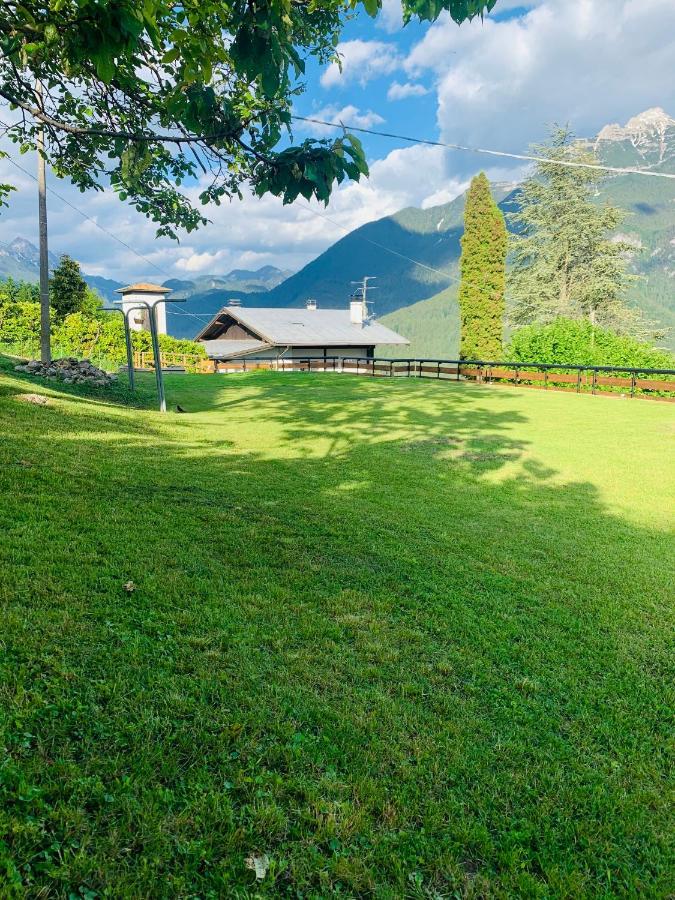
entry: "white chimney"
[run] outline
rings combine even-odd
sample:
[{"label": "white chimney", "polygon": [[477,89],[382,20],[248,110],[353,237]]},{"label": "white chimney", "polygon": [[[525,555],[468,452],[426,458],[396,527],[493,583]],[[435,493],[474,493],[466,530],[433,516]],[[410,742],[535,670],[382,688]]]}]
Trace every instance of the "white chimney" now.
[{"label": "white chimney", "polygon": [[364,317],[364,305],[362,299],[352,299],[350,302],[350,320],[352,324],[359,325],[363,325]]},{"label": "white chimney", "polygon": [[308,299],[306,302],[306,309],[309,310],[316,310],[317,308],[317,301],[314,299]]}]

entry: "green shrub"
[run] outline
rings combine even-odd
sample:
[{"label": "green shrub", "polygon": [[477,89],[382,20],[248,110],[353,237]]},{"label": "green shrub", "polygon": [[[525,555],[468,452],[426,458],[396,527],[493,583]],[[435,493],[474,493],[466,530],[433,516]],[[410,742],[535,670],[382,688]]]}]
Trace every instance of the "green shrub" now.
[{"label": "green shrub", "polygon": [[39,341],[40,321],[40,307],[39,303],[21,300],[8,300],[0,296],[0,339],[1,343],[22,344],[31,344]]},{"label": "green shrub", "polygon": [[[92,314],[78,312],[66,316],[61,324],[53,329],[54,342],[62,354],[102,361],[114,366],[124,364],[126,360],[123,319],[121,314],[101,311]],[[160,351],[167,353],[190,354],[202,357],[207,356],[203,345],[190,340],[178,339],[168,335],[159,335]],[[131,333],[134,351],[152,352],[151,334],[145,331]]]},{"label": "green shrub", "polygon": [[509,361],[538,362],[552,364],[594,365],[603,366],[625,366],[629,368],[675,368],[675,355],[669,351],[657,349],[648,344],[626,336],[622,336],[608,330],[595,327],[587,320],[576,320],[560,318],[549,324],[525,326],[512,334],[504,357]]},{"label": "green shrub", "polygon": [[[90,359],[105,368],[113,368],[126,362],[123,320],[120,314],[98,308],[100,299],[87,289],[82,310],[65,316],[61,322],[52,325],[53,357],[70,356]],[[36,285],[8,280],[0,283],[0,348],[6,352],[24,356],[36,356],[39,352],[40,316],[39,294]],[[204,358],[206,354],[203,345],[166,335],[159,335],[160,349],[166,353],[188,354]],[[150,333],[145,331],[133,333],[133,346],[135,351],[148,352],[152,350]]]}]

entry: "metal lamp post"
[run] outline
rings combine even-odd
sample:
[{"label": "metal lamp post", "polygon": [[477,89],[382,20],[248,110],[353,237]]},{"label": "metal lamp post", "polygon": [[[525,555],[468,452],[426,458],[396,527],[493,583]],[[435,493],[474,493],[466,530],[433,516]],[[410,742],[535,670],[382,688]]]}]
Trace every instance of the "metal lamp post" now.
[{"label": "metal lamp post", "polygon": [[[136,301],[135,305],[127,308],[118,310],[124,316],[125,340],[129,378],[129,386],[131,391],[135,391],[135,381],[131,329],[129,323],[129,313],[140,309],[148,312],[155,367],[156,380],[160,412],[166,412],[166,397],[164,387],[157,325],[156,308],[158,302],[169,303],[184,303],[186,298],[177,298],[169,300],[164,299],[155,303],[149,303],[142,301]],[[113,301],[120,304],[124,301]]]}]

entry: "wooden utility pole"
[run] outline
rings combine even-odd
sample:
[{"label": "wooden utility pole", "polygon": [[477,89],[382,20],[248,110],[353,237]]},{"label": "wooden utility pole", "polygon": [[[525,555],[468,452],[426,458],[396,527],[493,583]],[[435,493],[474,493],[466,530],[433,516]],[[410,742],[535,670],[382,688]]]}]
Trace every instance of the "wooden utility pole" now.
[{"label": "wooden utility pole", "polygon": [[[37,135],[38,183],[39,252],[40,286],[40,347],[42,364],[51,362],[50,326],[49,285],[48,233],[47,226],[46,182],[46,169],[44,153],[45,147],[45,137],[44,126],[40,124]],[[42,105],[42,81],[36,80],[36,93],[41,107]]]}]

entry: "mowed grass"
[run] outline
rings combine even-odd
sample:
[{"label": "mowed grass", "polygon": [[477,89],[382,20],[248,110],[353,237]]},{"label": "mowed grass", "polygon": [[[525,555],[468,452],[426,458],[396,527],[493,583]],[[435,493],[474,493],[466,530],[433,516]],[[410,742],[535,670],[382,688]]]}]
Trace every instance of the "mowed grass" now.
[{"label": "mowed grass", "polygon": [[[165,415],[55,388],[0,374],[0,747],[0,897],[332,897],[427,898],[671,896],[673,889],[672,753],[674,545],[673,541],[675,408],[670,404],[433,382],[318,375],[173,376],[167,379],[169,402],[189,412]],[[16,396],[36,389],[52,398],[45,408],[22,403]],[[264,880],[245,864],[251,854],[270,860]],[[150,405],[152,381],[144,380],[141,397]]]}]

